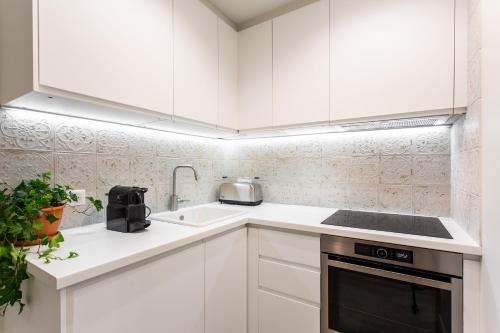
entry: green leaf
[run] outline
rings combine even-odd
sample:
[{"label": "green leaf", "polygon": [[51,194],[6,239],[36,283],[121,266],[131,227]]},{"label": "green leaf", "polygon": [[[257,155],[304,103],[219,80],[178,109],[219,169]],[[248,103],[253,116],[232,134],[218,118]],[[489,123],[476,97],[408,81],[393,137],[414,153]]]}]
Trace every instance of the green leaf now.
[{"label": "green leaf", "polygon": [[49,248],[58,248],[60,247],[60,243],[64,241],[64,239],[61,233],[58,234],[50,239],[49,246]]},{"label": "green leaf", "polygon": [[68,257],[66,258],[70,259],[78,257],[79,255],[78,253],[71,251],[70,250]]},{"label": "green leaf", "polygon": [[57,221],[58,219],[55,215],[51,214],[47,214],[46,216],[46,220],[50,222],[51,224]]}]

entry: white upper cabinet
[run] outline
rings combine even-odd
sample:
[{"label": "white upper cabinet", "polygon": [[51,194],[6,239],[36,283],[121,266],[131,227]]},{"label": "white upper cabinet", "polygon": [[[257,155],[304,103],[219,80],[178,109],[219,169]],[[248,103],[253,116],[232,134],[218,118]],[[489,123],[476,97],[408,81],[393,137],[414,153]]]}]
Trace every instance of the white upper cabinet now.
[{"label": "white upper cabinet", "polygon": [[172,113],[173,78],[172,65],[172,0],[72,0],[38,0],[38,20],[39,84],[44,86],[121,104],[168,114]]},{"label": "white upper cabinet", "polygon": [[[468,23],[468,8],[469,0],[456,0],[455,19],[455,77],[454,108],[462,108],[467,107],[468,103],[467,91],[468,71],[468,29],[469,31]],[[471,36],[471,40],[481,38],[477,34],[477,29],[476,32],[476,36]],[[471,66],[471,69],[476,67],[478,66]]]},{"label": "white upper cabinet", "polygon": [[238,128],[237,96],[238,94],[238,33],[225,22],[219,19],[219,125],[234,129]]},{"label": "white upper cabinet", "polygon": [[322,0],[273,19],[273,94],[274,114],[273,123],[277,126],[306,123],[329,121],[329,20],[329,0]]},{"label": "white upper cabinet", "polygon": [[199,0],[174,0],[174,115],[207,123],[218,124],[218,58],[219,54],[218,47],[218,17]]},{"label": "white upper cabinet", "polygon": [[248,129],[272,126],[272,84],[273,80],[272,75],[272,22],[268,21],[239,32],[238,37],[238,97],[239,129]]},{"label": "white upper cabinet", "polygon": [[332,78],[331,95],[333,120],[343,120],[376,117],[388,118],[393,115],[433,111],[451,112],[454,100],[454,0],[426,0],[412,1],[390,0],[331,0],[331,34]]}]

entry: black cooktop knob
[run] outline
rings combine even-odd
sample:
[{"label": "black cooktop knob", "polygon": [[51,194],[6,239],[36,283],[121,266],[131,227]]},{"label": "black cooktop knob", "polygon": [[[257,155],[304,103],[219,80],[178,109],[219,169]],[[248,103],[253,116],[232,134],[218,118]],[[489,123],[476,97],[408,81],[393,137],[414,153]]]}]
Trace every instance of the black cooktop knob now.
[{"label": "black cooktop knob", "polygon": [[385,259],[387,258],[388,254],[387,250],[383,248],[378,248],[380,249],[377,249],[376,253],[378,258]]}]

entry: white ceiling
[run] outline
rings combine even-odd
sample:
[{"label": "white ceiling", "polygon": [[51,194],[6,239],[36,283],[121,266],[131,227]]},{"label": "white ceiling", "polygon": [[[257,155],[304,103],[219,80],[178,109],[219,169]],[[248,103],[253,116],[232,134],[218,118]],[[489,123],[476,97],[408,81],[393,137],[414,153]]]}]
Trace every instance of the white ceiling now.
[{"label": "white ceiling", "polygon": [[209,1],[227,16],[227,17],[237,25],[239,25],[250,20],[266,14],[272,11],[298,2],[298,0],[211,0]]}]

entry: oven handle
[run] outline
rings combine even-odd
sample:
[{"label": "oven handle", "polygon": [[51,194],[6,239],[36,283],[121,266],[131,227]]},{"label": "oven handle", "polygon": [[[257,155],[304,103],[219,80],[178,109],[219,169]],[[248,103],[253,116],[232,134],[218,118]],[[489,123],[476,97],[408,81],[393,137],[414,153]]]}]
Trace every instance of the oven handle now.
[{"label": "oven handle", "polygon": [[444,290],[452,290],[452,284],[450,283],[424,278],[405,274],[399,273],[363,266],[358,265],[329,259],[327,262],[328,266],[332,266],[338,268],[373,275],[385,278],[417,284]]}]

